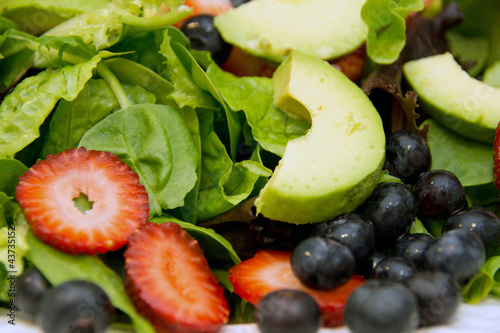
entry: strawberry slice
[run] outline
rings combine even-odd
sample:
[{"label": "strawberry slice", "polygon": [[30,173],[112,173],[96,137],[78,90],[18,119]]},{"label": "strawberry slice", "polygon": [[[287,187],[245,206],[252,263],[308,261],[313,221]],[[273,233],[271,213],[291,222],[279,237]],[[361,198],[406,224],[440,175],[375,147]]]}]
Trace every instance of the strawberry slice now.
[{"label": "strawberry slice", "polygon": [[216,276],[210,269],[205,257],[197,241],[193,238],[176,223],[169,222],[159,225],[150,223],[140,227],[130,238],[128,247],[124,254],[125,259],[126,281],[127,290],[131,297],[138,311],[151,321],[158,332],[215,332],[224,324],[228,322],[229,311],[222,287],[218,283]]},{"label": "strawberry slice", "polygon": [[348,282],[332,290],[326,291],[314,290],[307,287],[300,282],[294,275],[291,268],[290,260],[291,252],[283,251],[269,251],[261,250],[256,253],[254,257],[246,260],[236,265],[229,270],[229,279],[233,285],[235,293],[245,300],[255,305],[269,292],[282,289],[297,289],[306,292],[315,299],[319,306],[323,317],[323,325],[329,327],[339,326],[344,324],[344,310],[347,299],[353,290],[366,281],[361,275],[353,275]]},{"label": "strawberry slice", "polygon": [[[115,155],[110,153],[78,148],[80,149],[70,149],[56,155],[50,155],[44,160],[38,162],[20,177],[15,196],[34,234],[43,241],[64,252],[92,254],[116,250],[126,244],[129,237],[136,228],[147,221],[149,214],[148,196],[144,187],[140,184],[138,175]],[[78,207],[77,202],[85,203]]]},{"label": "strawberry slice", "polygon": [[493,148],[493,173],[494,183],[496,187],[500,190],[500,121],[497,126],[495,134],[495,138]]}]

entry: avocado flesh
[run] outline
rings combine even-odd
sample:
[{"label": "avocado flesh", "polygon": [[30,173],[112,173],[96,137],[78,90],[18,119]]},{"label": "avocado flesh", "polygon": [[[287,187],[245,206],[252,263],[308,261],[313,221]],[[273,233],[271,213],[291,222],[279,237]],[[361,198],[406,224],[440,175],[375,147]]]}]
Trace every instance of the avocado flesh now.
[{"label": "avocado flesh", "polygon": [[284,154],[267,185],[263,188],[255,202],[257,212],[270,219],[299,224],[325,221],[341,214],[352,211],[370,195],[377,184],[385,156],[385,135],[379,114],[363,91],[343,74],[326,62],[314,57],[294,51],[278,68],[274,76],[275,84],[274,101],[277,107],[293,116],[312,120],[311,128],[306,135],[288,142]]},{"label": "avocado flesh", "polygon": [[418,103],[437,120],[443,125],[459,134],[482,142],[493,143],[495,135],[495,130],[500,120],[500,89],[492,87],[472,77],[462,69],[449,52],[405,63],[403,67],[404,74],[409,83],[418,94]]},{"label": "avocado flesh", "polygon": [[249,53],[268,60],[279,63],[293,50],[312,55],[325,60],[333,59],[351,52],[360,46],[366,39],[368,28],[360,16],[361,8],[367,0],[254,0],[215,17],[214,23],[224,39],[229,43],[238,46]]}]

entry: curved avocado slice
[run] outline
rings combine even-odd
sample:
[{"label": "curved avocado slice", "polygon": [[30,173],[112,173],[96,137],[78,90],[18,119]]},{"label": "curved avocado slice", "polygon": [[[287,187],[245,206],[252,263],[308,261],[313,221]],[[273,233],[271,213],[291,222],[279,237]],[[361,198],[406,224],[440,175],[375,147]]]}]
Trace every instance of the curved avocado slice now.
[{"label": "curved avocado slice", "polygon": [[274,102],[276,106],[293,117],[311,119],[312,124],[308,134],[288,142],[284,155],[270,180],[262,190],[255,202],[257,212],[270,219],[299,224],[324,221],[353,210],[370,195],[377,183],[385,156],[385,135],[379,114],[363,91],[343,74],[326,62],[314,57],[294,51],[278,68],[274,76],[275,84]]},{"label": "curved avocado slice", "polygon": [[484,142],[493,143],[495,135],[495,130],[500,120],[500,89],[492,87],[470,76],[461,67],[450,53],[445,53],[405,63],[403,69],[406,79],[419,96],[418,101],[431,115],[443,125],[461,135]]},{"label": "curved avocado slice", "polygon": [[316,56],[325,60],[333,59],[346,54],[356,49],[366,40],[368,29],[361,16],[360,11],[366,0],[254,0],[215,17],[214,23],[224,39],[229,43],[238,46],[251,54],[279,63],[293,50]]}]

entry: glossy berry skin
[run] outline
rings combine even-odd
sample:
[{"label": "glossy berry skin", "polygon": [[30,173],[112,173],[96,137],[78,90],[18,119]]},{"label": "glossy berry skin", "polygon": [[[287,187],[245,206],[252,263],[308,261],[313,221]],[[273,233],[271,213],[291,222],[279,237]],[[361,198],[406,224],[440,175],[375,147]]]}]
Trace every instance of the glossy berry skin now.
[{"label": "glossy berry skin", "polygon": [[468,230],[460,229],[455,229],[444,233],[431,244],[429,245],[424,254],[424,268],[430,271],[441,271],[447,273],[459,284],[465,283],[477,273],[485,261],[485,250],[483,244],[477,236]]},{"label": "glossy berry skin", "polygon": [[232,47],[224,41],[221,37],[213,22],[214,17],[211,15],[203,14],[194,16],[186,20],[182,25],[181,30],[191,42],[191,48],[197,50],[206,51],[210,52],[214,61],[220,65],[226,60]]},{"label": "glossy berry skin", "polygon": [[459,228],[469,230],[476,234],[483,243],[488,257],[491,255],[500,247],[500,219],[494,212],[482,207],[470,207],[450,216],[444,225],[443,232]]},{"label": "glossy berry skin", "polygon": [[261,333],[299,333],[308,332],[312,333],[316,332],[320,329],[322,322],[322,316],[318,305],[314,299],[303,291],[288,289],[283,289],[268,293],[256,306],[255,319]]},{"label": "glossy berry skin", "polygon": [[361,274],[367,279],[369,279],[373,277],[374,271],[380,262],[386,258],[387,258],[387,254],[384,252],[376,250],[370,257],[365,260],[359,265],[356,267],[357,271]]},{"label": "glossy berry skin", "polygon": [[349,330],[353,333],[392,333],[411,332],[415,331],[418,326],[418,303],[415,296],[404,284],[387,280],[370,280],[356,289],[350,296],[346,303],[345,316],[345,320]]},{"label": "glossy berry skin", "polygon": [[104,333],[109,325],[111,321],[113,310],[109,297],[101,288],[92,282],[80,280],[72,280],[61,284],[49,291],[43,298],[39,305],[37,314],[34,322],[46,332],[69,333],[83,332],[88,333]]},{"label": "glossy berry skin", "polygon": [[313,289],[324,290],[330,290],[347,282],[353,273],[355,264],[355,259],[348,247],[334,240],[315,236],[306,239],[299,244],[292,252],[291,259],[292,272],[303,284]]},{"label": "glossy berry skin", "polygon": [[433,219],[446,219],[452,214],[463,208],[466,202],[466,196],[464,188],[458,178],[451,172],[444,170],[431,170],[420,175],[415,184],[413,189],[417,200],[417,205],[420,212],[426,216]]},{"label": "glossy berry skin", "polygon": [[355,213],[348,213],[339,216],[329,221],[319,224],[313,232],[312,235],[333,239],[343,244],[349,248],[354,256],[357,265],[368,259],[373,253],[375,249],[375,232],[372,223],[363,216]]},{"label": "glossy berry skin", "polygon": [[391,182],[379,185],[363,204],[360,209],[360,213],[366,217],[371,221],[374,227],[376,239],[376,244],[378,248],[388,248],[392,246],[398,237],[404,233],[414,220],[416,213],[416,200],[411,190],[403,184]]},{"label": "glossy berry skin", "polygon": [[391,280],[397,282],[403,282],[407,279],[414,275],[417,270],[415,266],[410,262],[404,258],[391,256],[383,260],[378,264],[374,270],[373,278],[378,279],[384,279]]},{"label": "glossy berry skin", "polygon": [[423,256],[425,251],[430,244],[434,241],[433,237],[427,234],[421,233],[417,233],[413,234],[405,234],[398,238],[392,250],[391,255],[394,256],[403,258],[409,261],[418,268],[422,268],[423,264]]},{"label": "glossy berry skin", "polygon": [[405,285],[416,295],[418,301],[419,307],[420,326],[428,326],[446,324],[452,317],[458,308],[462,298],[459,290],[449,275],[441,272],[421,272],[414,275],[405,281]]},{"label": "glossy berry skin", "polygon": [[243,4],[252,1],[250,0],[231,0],[232,5],[236,8],[237,7]]},{"label": "glossy berry skin", "polygon": [[45,294],[50,289],[50,284],[41,273],[39,270],[34,267],[29,267],[21,275],[16,278],[16,305],[19,310],[30,317],[34,317],[39,303]]},{"label": "glossy berry skin", "polygon": [[386,143],[386,159],[384,165],[384,169],[388,170],[390,175],[400,178],[405,184],[413,184],[421,173],[428,171],[431,161],[430,151],[425,140],[421,135],[405,130],[400,130],[388,136]]}]

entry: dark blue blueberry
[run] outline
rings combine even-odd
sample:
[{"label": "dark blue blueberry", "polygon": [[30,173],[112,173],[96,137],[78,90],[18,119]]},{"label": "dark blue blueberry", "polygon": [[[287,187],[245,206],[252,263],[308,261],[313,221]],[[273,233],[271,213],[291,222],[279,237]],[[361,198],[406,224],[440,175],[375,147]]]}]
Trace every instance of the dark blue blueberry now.
[{"label": "dark blue blueberry", "polygon": [[236,8],[237,7],[243,4],[252,1],[250,0],[231,0],[232,5]]},{"label": "dark blue blueberry", "polygon": [[392,250],[391,256],[401,257],[413,263],[418,269],[422,268],[423,264],[423,257],[424,253],[427,248],[434,240],[434,238],[427,234],[421,233],[416,233],[414,234],[405,234],[398,238]]},{"label": "dark blue blueberry", "polygon": [[318,331],[322,324],[322,316],[318,305],[312,297],[302,291],[285,289],[271,292],[264,296],[261,301],[257,304],[255,314],[255,319],[261,333],[303,333],[307,332],[314,333]]},{"label": "dark blue blueberry", "polygon": [[444,170],[431,170],[420,175],[415,183],[413,191],[417,200],[417,205],[420,212],[426,216],[433,219],[446,219],[452,214],[462,209],[466,202],[466,196],[464,188],[458,178],[451,172]]},{"label": "dark blue blueberry", "polygon": [[391,280],[397,282],[402,282],[414,275],[417,270],[415,266],[410,262],[404,258],[391,256],[393,257],[388,257],[380,262],[376,267],[374,271],[373,278],[378,279],[384,279]]},{"label": "dark blue blueberry", "polygon": [[386,143],[386,157],[384,165],[384,169],[388,170],[390,175],[400,178],[405,184],[413,184],[421,173],[429,170],[431,159],[430,151],[425,140],[421,135],[405,130],[401,130],[388,136]]},{"label": "dark blue blueberry", "polygon": [[443,232],[459,228],[469,230],[476,234],[483,243],[488,257],[491,256],[500,246],[500,219],[495,213],[485,208],[479,207],[472,207],[460,211],[449,217],[443,227]]},{"label": "dark blue blueberry", "polygon": [[375,233],[372,223],[365,218],[365,217],[355,213],[347,213],[327,222],[322,223],[313,231],[312,235],[333,239],[347,246],[355,257],[356,265],[358,265],[369,258],[373,253],[375,249]]},{"label": "dark blue blueberry", "polygon": [[345,321],[349,329],[353,333],[392,333],[411,332],[415,331],[419,324],[418,311],[418,303],[415,296],[404,284],[388,280],[370,280],[365,283],[353,291],[346,302],[345,313]]},{"label": "dark blue blueberry", "polygon": [[408,288],[416,295],[419,305],[420,326],[428,326],[446,324],[456,312],[461,301],[461,295],[456,285],[448,274],[440,272],[419,272],[405,281]]},{"label": "dark blue blueberry", "polygon": [[367,279],[369,279],[373,277],[374,271],[378,264],[387,257],[387,254],[384,252],[376,250],[373,254],[359,265],[357,267],[357,271],[361,274]]},{"label": "dark blue blueberry", "polygon": [[213,22],[214,16],[204,14],[202,15],[196,15],[189,18],[181,25],[181,30],[186,36],[190,40],[192,49],[210,52],[214,61],[220,65],[227,59],[231,50],[231,45],[225,42],[220,35]]},{"label": "dark blue blueberry", "polygon": [[50,287],[50,283],[45,278],[37,268],[31,267],[25,270],[21,275],[16,278],[16,305],[20,311],[21,311],[29,317],[34,317],[38,305],[42,298]]},{"label": "dark blue blueberry", "polygon": [[450,275],[454,280],[460,284],[467,282],[471,278],[479,271],[485,260],[485,250],[483,244],[477,236],[468,230],[460,229],[455,229],[444,233],[431,244],[428,247],[424,253],[424,266],[427,270],[434,271],[441,271]]},{"label": "dark blue blueberry", "polygon": [[77,280],[71,280],[63,283],[53,288],[46,293],[39,305],[35,320],[36,324],[46,332],[71,333],[81,332],[90,333],[104,333],[109,325],[111,321],[113,310],[109,297],[99,286],[89,281]]},{"label": "dark blue blueberry", "polygon": [[293,273],[302,283],[311,288],[322,290],[329,290],[343,284],[349,280],[353,273],[355,262],[354,257],[348,247],[334,240],[316,236],[305,239],[293,250],[291,257],[291,264]]},{"label": "dark blue blueberry", "polygon": [[390,183],[385,183],[377,187],[359,209],[359,212],[371,221],[374,227],[376,239],[376,244],[378,248],[388,248],[392,247],[397,238],[404,233],[414,220],[416,213],[416,200],[411,190],[403,184],[392,182]]}]

